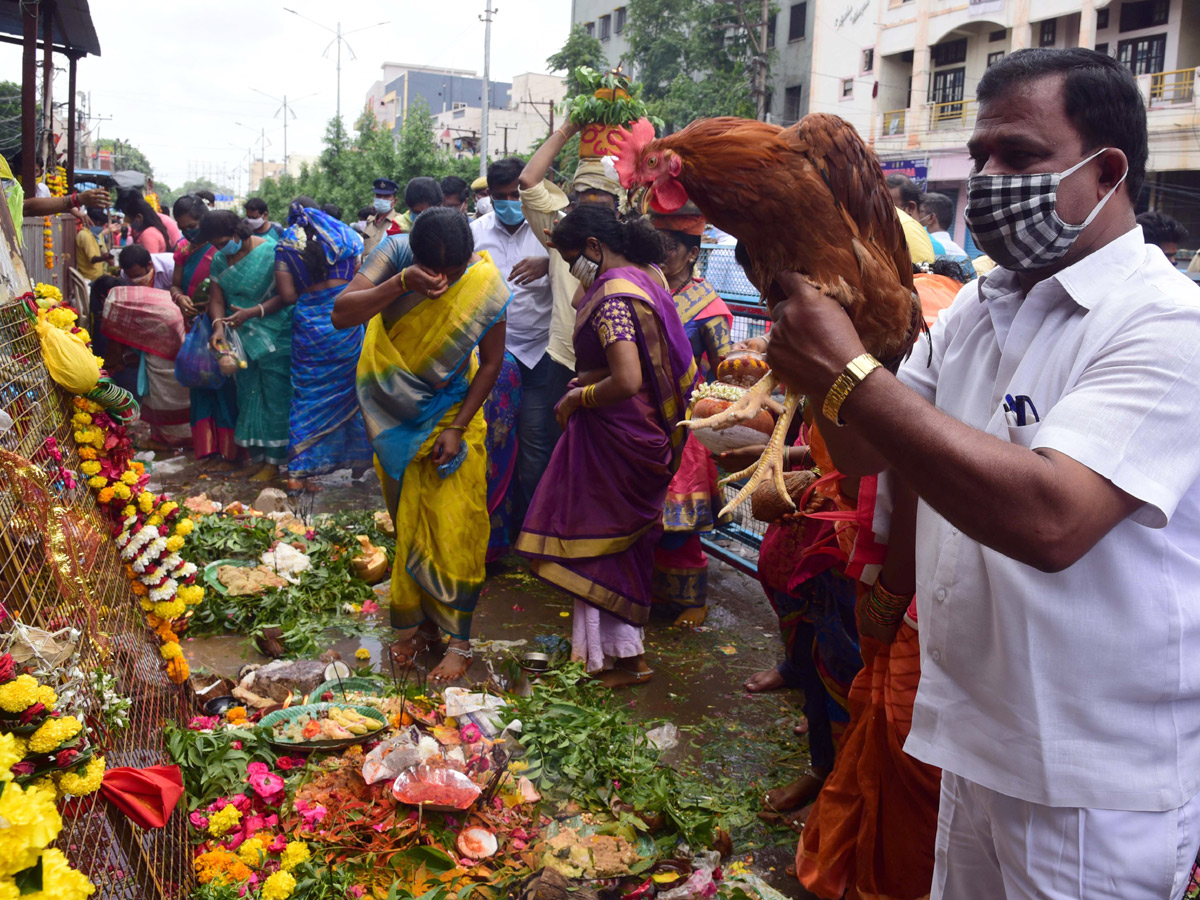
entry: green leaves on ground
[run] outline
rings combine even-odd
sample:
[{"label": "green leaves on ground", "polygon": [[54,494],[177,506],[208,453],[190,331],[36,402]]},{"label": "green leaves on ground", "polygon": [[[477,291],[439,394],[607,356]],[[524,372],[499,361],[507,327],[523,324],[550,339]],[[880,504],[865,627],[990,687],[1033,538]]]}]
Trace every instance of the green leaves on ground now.
[{"label": "green leaves on ground", "polygon": [[190,809],[206,806],[218,798],[241,792],[245,785],[246,769],[249,763],[259,761],[273,765],[277,757],[261,729],[231,729],[208,732],[191,730],[168,722],[165,732],[166,748],[172,761],[180,766]]}]

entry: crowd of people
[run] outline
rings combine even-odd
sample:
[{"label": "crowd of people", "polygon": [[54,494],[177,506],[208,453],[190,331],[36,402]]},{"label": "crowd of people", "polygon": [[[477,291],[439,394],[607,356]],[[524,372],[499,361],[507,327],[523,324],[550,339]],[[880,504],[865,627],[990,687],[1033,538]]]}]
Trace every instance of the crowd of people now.
[{"label": "crowd of people", "polygon": [[[514,551],[543,579],[574,597],[572,654],[610,687],[642,685],[654,676],[642,633],[657,603],[683,626],[705,621],[708,564],[699,536],[718,524],[718,468],[737,472],[766,448],[758,446],[714,457],[681,426],[693,391],[734,349],[762,351],[783,381],[811,398],[788,463],[823,475],[805,514],[771,523],[762,545],[758,576],[779,622],[785,658],[744,683],[750,693],[800,688],[812,768],[763,797],[763,816],[800,832],[795,873],[812,897],[1178,898],[1200,842],[1200,711],[1187,644],[1196,632],[1197,416],[1198,289],[1173,267],[1186,230],[1160,211],[1133,215],[1148,156],[1144,105],[1128,70],[1101,53],[1043,50],[1011,54],[982,78],[965,217],[982,255],[972,258],[950,235],[955,203],[896,174],[885,179],[907,240],[929,333],[897,372],[851,377],[834,424],[821,411],[832,382],[863,350],[842,310],[790,275],[771,335],[733,344],[731,310],[696,270],[705,220],[692,203],[672,214],[633,215],[609,161],[585,158],[563,187],[546,178],[577,126],[557,129],[529,159],[497,159],[474,185],[457,178],[376,179],[354,226],[311,198],[297,196],[278,225],[258,198],[240,216],[196,194],[179,198],[168,216],[135,192],[117,198],[132,243],[119,248],[116,276],[106,209],[89,207],[78,255],[92,281],[93,330],[110,372],[129,381],[159,446],[190,446],[213,472],[241,471],[301,491],[332,470],[377,471],[398,538],[391,584],[394,661],[402,667],[445,640],[433,681],[459,679],[471,661],[472,618],[490,563]],[[181,388],[171,362],[197,326],[218,355],[238,343],[243,366],[220,388]]]}]

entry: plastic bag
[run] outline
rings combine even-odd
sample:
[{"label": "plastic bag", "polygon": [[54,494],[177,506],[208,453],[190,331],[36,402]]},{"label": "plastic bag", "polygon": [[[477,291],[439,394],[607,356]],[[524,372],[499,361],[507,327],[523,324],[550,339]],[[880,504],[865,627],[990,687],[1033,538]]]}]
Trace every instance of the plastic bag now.
[{"label": "plastic bag", "polygon": [[234,376],[238,370],[247,368],[248,358],[236,330],[226,326],[224,334],[224,338],[216,343],[218,364],[221,372],[227,376]]},{"label": "plastic bag", "polygon": [[39,317],[35,327],[41,343],[44,361],[53,380],[62,387],[73,394],[84,395],[96,387],[100,376],[100,369],[90,349],[76,338]]},{"label": "plastic bag", "polygon": [[175,376],[180,385],[190,388],[217,389],[225,384],[227,377],[221,373],[217,359],[209,345],[212,334],[212,324],[207,314],[201,314],[195,321],[191,329],[186,336],[175,362]]}]

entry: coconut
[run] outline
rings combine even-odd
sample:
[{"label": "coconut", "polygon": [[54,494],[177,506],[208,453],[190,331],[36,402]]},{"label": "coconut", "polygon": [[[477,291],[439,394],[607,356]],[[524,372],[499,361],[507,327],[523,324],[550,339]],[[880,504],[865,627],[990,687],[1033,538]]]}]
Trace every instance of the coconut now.
[{"label": "coconut", "polygon": [[456,847],[463,856],[472,859],[483,859],[493,856],[498,850],[498,841],[492,832],[482,827],[475,826],[464,829],[458,836],[456,840]]}]

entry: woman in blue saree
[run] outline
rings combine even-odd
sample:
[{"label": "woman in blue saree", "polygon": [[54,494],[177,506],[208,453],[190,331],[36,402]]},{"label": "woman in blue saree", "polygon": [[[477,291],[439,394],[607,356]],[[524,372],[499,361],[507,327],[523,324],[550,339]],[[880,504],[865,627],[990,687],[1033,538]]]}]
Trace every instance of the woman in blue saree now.
[{"label": "woman in blue saree", "polygon": [[475,252],[469,222],[455,209],[435,206],[416,218],[411,234],[386,237],[370,254],[357,275],[335,302],[332,320],[336,328],[352,328],[368,322],[357,372],[357,393],[397,538],[391,588],[391,620],[399,635],[390,652],[399,666],[412,665],[417,653],[445,634],[450,640],[444,657],[430,674],[435,683],[461,678],[471,660],[470,631],[472,616],[483,585],[489,530],[487,502],[484,404],[500,371],[504,358],[505,314],[512,293],[486,252]]},{"label": "woman in blue saree", "polygon": [[329,321],[336,298],[355,275],[355,262],[363,247],[362,238],[345,224],[321,211],[311,198],[299,197],[290,205],[287,230],[275,248],[275,276],[278,298],[267,302],[268,315],[272,303],[294,304],[291,369],[293,393],[289,424],[288,489],[302,489],[306,478],[349,466],[357,477],[372,465],[372,455],[356,394],[355,374],[365,331],[363,326],[339,330]]}]

